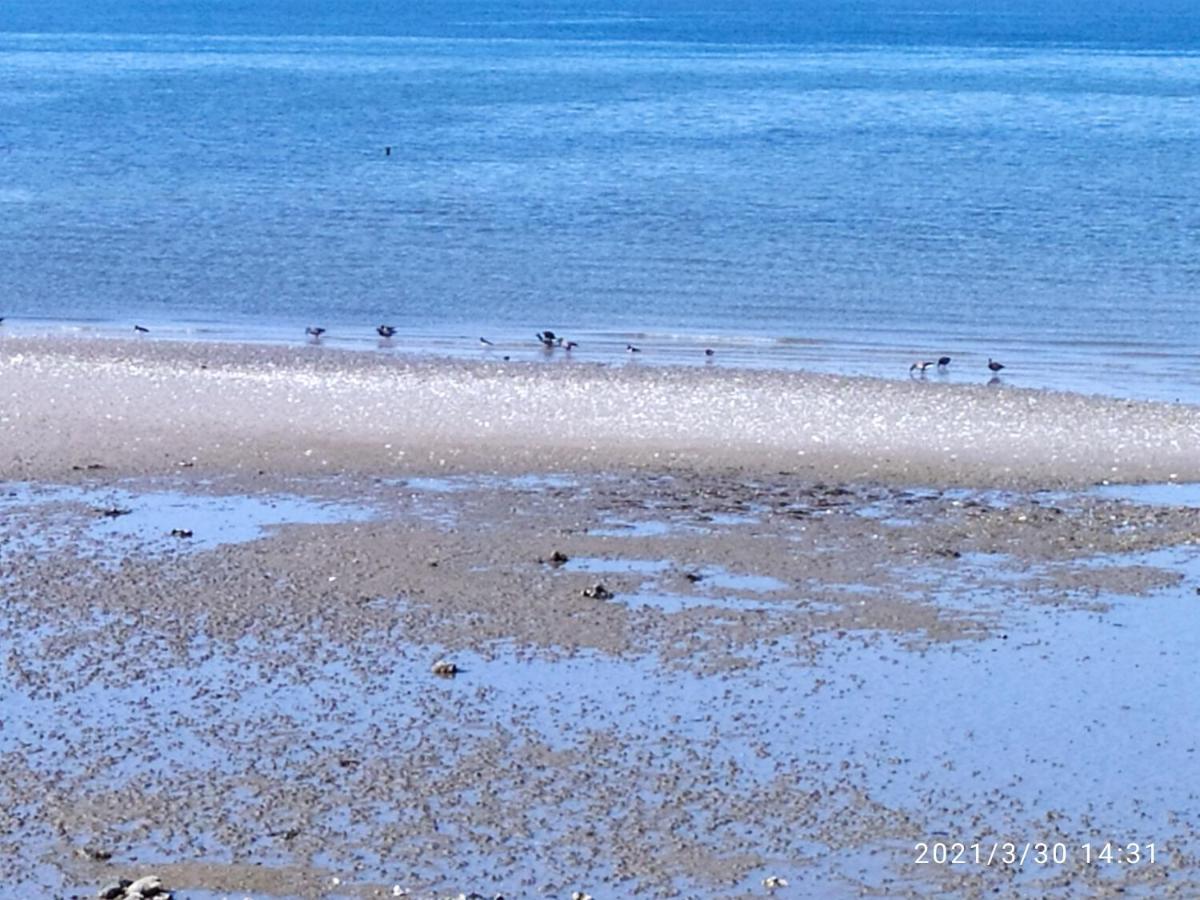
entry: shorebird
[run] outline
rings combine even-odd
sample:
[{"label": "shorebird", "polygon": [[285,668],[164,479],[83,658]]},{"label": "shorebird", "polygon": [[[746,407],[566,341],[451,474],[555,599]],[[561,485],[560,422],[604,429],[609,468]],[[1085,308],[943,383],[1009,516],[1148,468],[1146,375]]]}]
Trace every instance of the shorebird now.
[{"label": "shorebird", "polygon": [[631,344],[627,344],[625,348],[627,352],[632,353],[637,353],[641,352],[641,349]]},{"label": "shorebird", "polygon": [[546,330],[535,335],[544,348],[551,349],[562,344],[562,338],[557,336],[552,331]]},{"label": "shorebird", "polygon": [[482,346],[489,347],[494,346],[493,342],[484,337],[479,337],[479,342]]},{"label": "shorebird", "polygon": [[135,333],[149,333],[149,329],[140,325],[134,325],[133,329]]},{"label": "shorebird", "polygon": [[571,340],[566,340],[562,345],[565,351],[569,352],[578,346],[578,342]]},{"label": "shorebird", "polygon": [[947,356],[942,356],[937,360],[937,365],[939,369],[945,369],[949,365],[951,361],[951,357]]},{"label": "shorebird", "polygon": [[934,365],[934,363],[930,361],[916,361],[910,367],[910,373],[914,371],[914,370],[924,374],[928,368]]},{"label": "shorebird", "polygon": [[706,357],[711,357],[715,355],[715,351],[711,348],[707,348],[703,351]]},{"label": "shorebird", "polygon": [[988,368],[993,372],[998,372],[1006,367],[1005,365],[993,360],[989,357],[988,364]]},{"label": "shorebird", "polygon": [[396,329],[392,326],[384,324],[386,325],[379,325],[376,330],[378,335],[386,339],[393,337],[396,333]]},{"label": "shorebird", "polygon": [[325,327],[315,326],[308,326],[305,330],[305,334],[312,337],[315,340],[319,341],[321,337],[326,331]]}]

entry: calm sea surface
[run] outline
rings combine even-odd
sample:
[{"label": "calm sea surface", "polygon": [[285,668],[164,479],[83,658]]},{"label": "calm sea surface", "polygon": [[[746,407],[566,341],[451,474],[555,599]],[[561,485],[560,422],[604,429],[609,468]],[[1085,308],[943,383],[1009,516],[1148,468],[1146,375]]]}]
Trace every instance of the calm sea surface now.
[{"label": "calm sea surface", "polygon": [[[986,381],[989,355],[1006,362],[1006,383],[1200,402],[1200,10],[1193,2],[1093,3],[1075,9],[1042,2],[875,0],[860,2],[480,2],[220,2],[8,0],[0,7],[0,311],[6,332],[126,333],[135,321],[160,336],[302,341],[305,324],[329,327],[329,345],[376,349],[374,325],[387,321],[401,330],[390,349],[541,358],[532,333],[548,327],[582,342],[576,359],[624,363],[627,341],[643,347],[638,363],[703,362],[702,347],[716,347],[715,363],[905,376],[914,358],[951,354],[950,380]],[[480,351],[480,334],[500,345]]]}]

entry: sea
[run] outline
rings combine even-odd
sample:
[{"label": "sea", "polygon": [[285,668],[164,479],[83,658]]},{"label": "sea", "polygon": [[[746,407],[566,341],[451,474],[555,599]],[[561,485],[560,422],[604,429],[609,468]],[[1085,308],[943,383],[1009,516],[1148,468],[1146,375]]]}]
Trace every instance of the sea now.
[{"label": "sea", "polygon": [[[10,334],[122,335],[141,324],[145,340],[232,340],[304,345],[306,326],[326,327],[323,345],[378,353],[452,355],[559,365],[683,365],[796,369],[908,379],[913,361],[952,357],[929,381],[990,382],[989,358],[1005,363],[997,384],[1200,404],[1200,7],[1191,0],[800,0],[335,0],[3,0],[0,12],[0,342]],[[579,343],[575,351],[544,350],[534,336],[545,329]],[[374,331],[382,323],[398,330],[385,342]]]}]

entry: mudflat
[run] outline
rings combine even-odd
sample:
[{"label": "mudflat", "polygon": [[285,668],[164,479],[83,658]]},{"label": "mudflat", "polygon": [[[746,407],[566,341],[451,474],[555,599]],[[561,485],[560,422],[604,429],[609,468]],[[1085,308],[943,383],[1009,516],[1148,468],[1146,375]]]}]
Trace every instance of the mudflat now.
[{"label": "mudflat", "polygon": [[19,894],[88,895],[116,879],[155,874],[180,896],[687,896],[1194,896],[1200,888],[1195,785],[1200,522],[1195,408],[1046,393],[761,373],[423,362],[321,350],[21,339],[2,344],[0,605],[0,877]]}]

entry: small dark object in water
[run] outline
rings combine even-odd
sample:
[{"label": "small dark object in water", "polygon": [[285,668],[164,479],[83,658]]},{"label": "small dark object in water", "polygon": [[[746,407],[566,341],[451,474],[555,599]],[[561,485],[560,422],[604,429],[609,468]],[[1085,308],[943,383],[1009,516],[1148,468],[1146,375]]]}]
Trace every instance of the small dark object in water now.
[{"label": "small dark object in water", "polygon": [[711,357],[715,355],[715,351],[711,348],[707,348],[703,351],[706,357]]},{"label": "small dark object in water", "polygon": [[104,517],[114,518],[130,514],[132,510],[128,508],[115,507],[97,508],[93,511]]},{"label": "small dark object in water", "polygon": [[384,338],[392,338],[396,333],[396,329],[392,326],[384,324],[386,325],[379,325],[376,330],[379,335]]},{"label": "small dark object in water", "polygon": [[947,356],[943,356],[938,359],[937,364],[939,368],[947,368],[951,361],[951,357]]},{"label": "small dark object in water", "polygon": [[149,333],[149,329],[143,326],[139,325],[134,325],[133,330],[137,333]]},{"label": "small dark object in water", "polygon": [[993,372],[998,372],[1006,367],[1005,365],[989,358],[988,364],[988,368]]},{"label": "small dark object in water", "polygon": [[325,327],[315,326],[310,326],[305,329],[306,335],[310,336],[317,340],[319,340],[326,331]]},{"label": "small dark object in water", "polygon": [[173,528],[170,533],[170,536],[177,538],[193,538],[193,530],[189,529]]},{"label": "small dark object in water", "polygon": [[625,348],[627,352],[632,353],[637,353],[641,352],[641,349],[631,344],[627,344]]},{"label": "small dark object in water", "polygon": [[494,346],[494,343],[490,340],[486,338],[481,336],[479,339],[480,345],[489,347]]},{"label": "small dark object in water", "polygon": [[564,553],[556,549],[547,562],[555,567],[563,565],[569,561],[569,557]]}]

